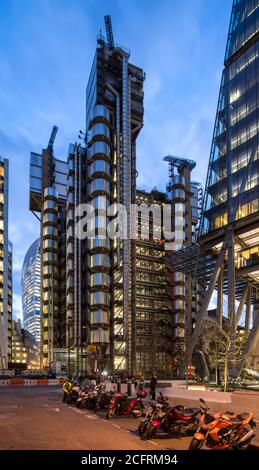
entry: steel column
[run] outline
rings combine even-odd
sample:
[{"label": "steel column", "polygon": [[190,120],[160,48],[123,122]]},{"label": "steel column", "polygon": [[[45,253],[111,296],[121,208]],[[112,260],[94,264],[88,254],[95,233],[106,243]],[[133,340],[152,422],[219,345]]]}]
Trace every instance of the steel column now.
[{"label": "steel column", "polygon": [[246,287],[243,292],[243,294],[238,307],[236,314],[235,322],[236,326],[237,327],[239,323],[246,300],[248,292],[249,286],[246,286]]},{"label": "steel column", "polygon": [[251,311],[251,299],[252,289],[250,285],[248,288],[246,304],[246,308],[245,323],[245,333],[249,333],[250,329]]},{"label": "steel column", "polygon": [[254,348],[259,340],[259,315],[257,314],[254,320],[254,323],[252,329],[251,329],[245,345],[242,357],[242,359],[237,366],[235,370],[234,376],[237,377],[239,376],[244,366],[246,360],[249,356],[251,352]]},{"label": "steel column", "polygon": [[218,280],[217,301],[217,319],[220,326],[221,327],[222,327],[223,309],[223,296],[224,276],[224,268],[223,266],[220,270],[220,272]]},{"label": "steel column", "polygon": [[230,232],[228,243],[228,317],[229,323],[230,333],[232,337],[232,341],[234,341],[235,337],[236,330],[235,325],[235,260],[234,255],[235,241],[234,236],[232,230]]},{"label": "steel column", "polygon": [[208,307],[214,290],[219,277],[222,266],[224,262],[225,256],[227,250],[230,237],[230,232],[228,232],[224,240],[218,257],[216,263],[212,276],[205,295],[203,301],[200,311],[197,317],[196,324],[195,328],[189,342],[186,346],[185,358],[180,368],[180,375],[184,376],[186,368],[191,360],[192,359],[192,355],[198,340],[202,332],[203,326],[203,321],[207,313]]}]

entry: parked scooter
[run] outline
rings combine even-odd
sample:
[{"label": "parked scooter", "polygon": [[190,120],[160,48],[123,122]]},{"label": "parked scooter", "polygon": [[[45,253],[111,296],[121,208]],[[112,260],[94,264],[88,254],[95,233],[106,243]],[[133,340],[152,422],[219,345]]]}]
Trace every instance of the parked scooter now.
[{"label": "parked scooter", "polygon": [[106,418],[109,419],[115,415],[122,415],[127,416],[132,414],[134,417],[138,418],[142,416],[144,411],[144,405],[142,400],[147,396],[147,393],[144,389],[137,394],[137,397],[130,397],[126,394],[118,393],[114,394],[111,400],[106,414]]},{"label": "parked scooter", "polygon": [[215,450],[220,449],[226,449],[230,448],[235,449],[244,450],[248,449],[255,434],[253,430],[256,426],[254,419],[253,414],[248,412],[244,412],[236,415],[230,412],[222,414],[219,413],[212,415],[208,412],[209,408],[204,400],[200,398],[202,413],[200,417],[199,426],[190,443],[189,450],[200,450],[205,445]]},{"label": "parked scooter", "polygon": [[160,429],[169,434],[173,433],[177,433],[179,437],[183,434],[188,433],[193,434],[197,429],[199,425],[199,417],[201,413],[201,407],[191,408],[185,408],[184,406],[180,405],[173,407],[168,405],[167,401],[160,391],[160,403],[163,403],[163,408],[156,414],[150,418],[149,422],[146,427],[146,431],[144,435],[145,439],[151,439],[156,432]]}]

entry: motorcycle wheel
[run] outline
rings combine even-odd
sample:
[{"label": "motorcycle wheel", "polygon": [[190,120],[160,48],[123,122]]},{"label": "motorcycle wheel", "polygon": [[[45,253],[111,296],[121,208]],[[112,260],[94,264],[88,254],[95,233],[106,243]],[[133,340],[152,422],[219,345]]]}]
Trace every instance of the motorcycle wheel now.
[{"label": "motorcycle wheel", "polygon": [[115,408],[111,409],[108,409],[106,414],[106,418],[107,420],[111,419],[115,412]]},{"label": "motorcycle wheel", "polygon": [[76,406],[77,408],[81,408],[82,406],[82,402],[80,401],[81,402],[76,402]]},{"label": "motorcycle wheel", "polygon": [[148,441],[149,440],[152,438],[156,431],[156,428],[154,426],[150,425],[147,429],[145,433],[145,437]]},{"label": "motorcycle wheel", "polygon": [[138,427],[138,433],[141,437],[142,436],[145,434],[147,426],[147,423],[140,423]]},{"label": "motorcycle wheel", "polygon": [[191,441],[189,446],[189,450],[200,450],[203,444],[203,441],[201,441],[193,437]]},{"label": "motorcycle wheel", "polygon": [[199,426],[199,421],[197,420],[198,421],[194,421],[191,428],[188,429],[187,432],[188,435],[191,436],[196,432]]},{"label": "motorcycle wheel", "polygon": [[242,445],[236,447],[235,449],[240,450],[247,450],[249,447],[251,443],[252,439],[250,439]]},{"label": "motorcycle wheel", "polygon": [[142,417],[143,413],[143,409],[142,406],[137,404],[138,405],[135,405],[132,411],[132,413],[135,418],[139,418]]}]

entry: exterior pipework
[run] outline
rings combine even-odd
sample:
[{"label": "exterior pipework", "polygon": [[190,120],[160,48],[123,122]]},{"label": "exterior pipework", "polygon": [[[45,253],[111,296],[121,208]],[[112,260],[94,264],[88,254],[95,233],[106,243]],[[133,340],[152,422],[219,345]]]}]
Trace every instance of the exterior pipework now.
[{"label": "exterior pipework", "polygon": [[[82,327],[86,327],[86,325],[82,325],[82,294],[81,287],[82,289],[81,280],[81,275],[79,275],[78,278],[78,331],[77,346],[81,345],[82,341]],[[78,181],[81,182],[82,176],[82,159],[81,146],[79,146],[78,151]],[[81,273],[82,253],[82,247],[81,240],[78,240],[78,272]],[[78,203],[80,206],[82,201],[81,194],[81,186],[79,182],[78,195]],[[81,363],[83,367],[83,357],[81,362]],[[81,350],[81,355],[84,356],[83,355]],[[78,361],[79,359],[79,353],[78,355]]]},{"label": "exterior pipework", "polygon": [[[122,130],[122,146],[123,154],[122,152],[123,164],[123,204],[129,216],[131,199],[130,194],[130,159],[131,155],[130,148],[130,138],[131,140],[129,121],[130,117],[129,112],[129,95],[128,72],[128,55],[125,53],[122,60]],[[127,342],[128,333],[129,295],[129,289],[130,275],[129,271],[130,261],[130,245],[128,221],[126,219],[127,227],[127,239],[123,241],[123,308],[123,333],[124,341]]]},{"label": "exterior pipework", "polygon": [[[73,328],[73,344],[77,347],[79,330],[78,305],[78,240],[74,229],[74,312],[73,319],[74,317]],[[74,191],[74,199],[75,209],[78,205],[78,148],[76,148],[75,155],[75,168]],[[77,353],[77,362],[78,360],[78,351]],[[78,362],[77,364],[77,370],[78,368]]]},{"label": "exterior pipework", "polygon": [[72,339],[72,325],[69,320],[74,318],[75,299],[74,296],[74,250],[75,252],[74,243],[74,222],[75,200],[75,155],[76,149],[74,145],[71,145],[68,158],[68,175],[67,194],[68,192],[67,200],[66,223],[66,238],[67,248],[66,271],[67,276],[66,291],[66,316],[67,330],[70,329],[70,333],[66,335],[66,345],[68,348],[68,339]]},{"label": "exterior pipework", "polygon": [[[175,213],[175,221],[174,225],[175,229],[174,251],[177,251],[183,248],[184,244],[185,236],[184,232],[185,228],[185,219],[184,215],[185,211],[185,201],[186,197],[185,190],[185,180],[183,176],[179,175],[173,175],[171,180],[172,202]],[[176,338],[183,337],[184,335],[184,327],[183,329],[184,322],[185,300],[185,275],[179,271],[172,274],[173,292],[173,308],[175,324],[176,325],[175,334]]]},{"label": "exterior pipework", "polygon": [[42,253],[44,281],[43,286],[43,351],[44,365],[48,365],[53,359],[53,337],[55,317],[58,307],[56,300],[57,290],[57,281],[58,241],[58,212],[57,195],[55,189],[52,187],[48,187],[44,190],[43,213],[43,242]]},{"label": "exterior pipework", "polygon": [[[96,211],[98,210],[97,225],[96,220],[92,229],[92,237],[89,239],[88,246],[90,252],[88,265],[90,272],[89,280],[90,294],[89,298],[90,310],[90,343],[99,346],[107,346],[110,340],[109,336],[110,280],[110,245],[108,239],[97,238],[99,234],[106,237],[106,232],[108,220],[106,218],[106,207],[111,198],[110,191],[110,150],[109,143],[110,139],[109,120],[109,111],[103,105],[96,105],[90,122],[91,134],[88,151],[88,175],[91,179],[88,189],[88,195]],[[103,223],[99,226],[99,216]],[[94,232],[98,229],[98,235]],[[102,147],[101,143],[106,143]]]},{"label": "exterior pipework", "polygon": [[[108,89],[112,92],[116,99],[116,199],[117,203],[120,203],[121,191],[121,177],[120,172],[121,174],[120,164],[121,166],[120,157],[121,150],[120,137],[121,130],[120,119],[120,96],[118,92],[116,91],[112,85],[108,84]],[[117,242],[117,264],[119,267],[120,263],[120,240],[118,237]]]}]

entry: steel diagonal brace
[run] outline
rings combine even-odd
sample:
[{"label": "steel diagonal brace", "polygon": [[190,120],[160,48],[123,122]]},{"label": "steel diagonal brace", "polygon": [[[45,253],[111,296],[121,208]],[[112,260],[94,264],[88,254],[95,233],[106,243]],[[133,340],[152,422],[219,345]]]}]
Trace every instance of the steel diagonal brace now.
[{"label": "steel diagonal brace", "polygon": [[236,314],[235,322],[235,326],[237,327],[239,323],[242,313],[244,305],[246,301],[249,290],[249,286],[246,286],[246,287],[243,292],[242,297],[239,304]]},{"label": "steel diagonal brace", "polygon": [[258,313],[255,319],[254,324],[246,341],[242,357],[242,359],[236,367],[235,370],[235,377],[239,376],[244,366],[246,360],[256,345],[259,339],[259,316]]},{"label": "steel diagonal brace", "polygon": [[231,236],[231,231],[229,231],[226,236],[224,240],[213,271],[209,285],[206,291],[200,311],[197,317],[195,328],[186,347],[186,352],[185,356],[184,361],[181,368],[181,375],[184,375],[186,368],[191,360],[193,352],[203,329],[203,323],[204,319],[207,314],[208,307],[214,290],[218,280],[220,274],[221,268],[224,262],[225,256],[228,246],[229,240]]}]

